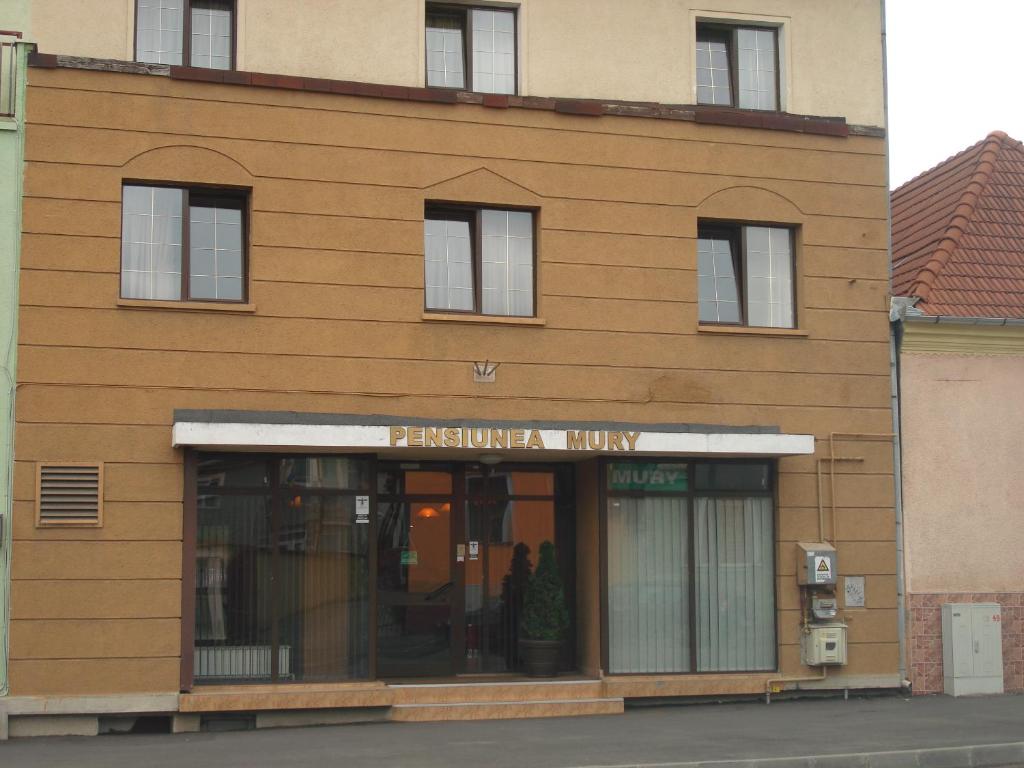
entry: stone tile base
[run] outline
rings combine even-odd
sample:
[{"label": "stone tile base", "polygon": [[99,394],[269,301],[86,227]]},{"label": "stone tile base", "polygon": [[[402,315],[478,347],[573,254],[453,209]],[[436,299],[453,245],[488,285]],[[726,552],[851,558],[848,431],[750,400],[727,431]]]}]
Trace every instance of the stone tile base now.
[{"label": "stone tile base", "polygon": [[1002,625],[1004,684],[1005,692],[1024,692],[1024,593],[942,593],[938,594],[907,594],[907,643],[909,674],[914,694],[942,693],[943,689],[943,668],[941,606],[945,603],[999,603],[1002,607]]}]

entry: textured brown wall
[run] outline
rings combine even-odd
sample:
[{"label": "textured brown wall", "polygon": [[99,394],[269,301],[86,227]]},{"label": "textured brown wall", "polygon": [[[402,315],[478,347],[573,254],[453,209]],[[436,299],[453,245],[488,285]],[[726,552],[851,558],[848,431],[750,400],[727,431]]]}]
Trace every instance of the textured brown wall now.
[{"label": "textured brown wall", "polygon": [[[676,122],[415,103],[171,81],[165,78],[57,69],[30,71],[16,446],[11,673],[13,694],[176,690],[180,607],[182,455],[169,446],[173,408],[224,408],[396,414],[430,417],[605,420],[777,425],[787,432],[816,434],[821,457],[830,432],[889,432],[885,142],[867,137],[835,138]],[[125,178],[251,186],[251,314],[118,307],[121,183]],[[538,327],[525,327],[422,320],[422,213],[426,199],[540,207]],[[703,216],[799,224],[798,313],[806,337],[697,333],[696,220]],[[867,461],[837,466],[841,571],[867,575],[869,610],[851,614],[851,674],[895,673],[897,665],[891,452],[884,442],[841,444]],[[793,541],[817,537],[815,458],[801,457],[781,461],[778,565],[782,670],[799,673]],[[33,525],[34,461],[57,460],[107,461],[105,526],[97,530],[36,530]],[[469,361],[501,361],[495,385],[474,385]]]}]

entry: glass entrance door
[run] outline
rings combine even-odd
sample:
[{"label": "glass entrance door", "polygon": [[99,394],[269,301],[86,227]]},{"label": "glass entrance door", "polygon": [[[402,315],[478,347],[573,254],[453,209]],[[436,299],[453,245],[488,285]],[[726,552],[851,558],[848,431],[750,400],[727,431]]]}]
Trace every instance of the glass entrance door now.
[{"label": "glass entrance door", "polygon": [[[381,677],[511,673],[520,670],[518,644],[520,619],[527,582],[537,564],[540,546],[546,540],[554,543],[571,607],[574,569],[574,499],[572,493],[572,468],[547,465],[502,465],[491,468],[473,464],[383,463],[378,464],[377,674]],[[566,640],[565,665],[572,664],[574,640],[572,630]]]},{"label": "glass entrance door", "polygon": [[456,582],[452,556],[453,524],[453,480],[451,471],[404,471],[397,469],[378,474],[378,563],[377,570],[378,638],[377,663],[379,676],[396,677],[454,674],[456,657],[453,639],[453,613]]},{"label": "glass entrance door", "polygon": [[467,559],[464,570],[464,599],[465,653],[463,672],[473,674],[513,672],[519,669],[519,625],[528,579],[536,567],[540,546],[545,540],[554,543],[558,539],[555,490],[556,473],[548,468],[526,469],[500,467],[467,469],[465,473],[465,523]]}]

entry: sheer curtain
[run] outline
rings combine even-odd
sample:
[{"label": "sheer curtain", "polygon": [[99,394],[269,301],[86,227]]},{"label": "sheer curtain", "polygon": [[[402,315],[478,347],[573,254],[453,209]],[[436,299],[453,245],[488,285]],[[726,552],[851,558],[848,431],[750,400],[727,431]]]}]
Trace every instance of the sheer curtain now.
[{"label": "sheer curtain", "polygon": [[690,647],[689,626],[689,538],[686,499],[677,497],[609,498],[608,521],[609,665],[611,673],[689,672]]},{"label": "sheer curtain", "polygon": [[766,497],[734,498],[716,498],[698,497],[695,501],[695,558],[698,671],[738,671],[775,669],[776,664],[773,535],[773,511],[771,499]]}]

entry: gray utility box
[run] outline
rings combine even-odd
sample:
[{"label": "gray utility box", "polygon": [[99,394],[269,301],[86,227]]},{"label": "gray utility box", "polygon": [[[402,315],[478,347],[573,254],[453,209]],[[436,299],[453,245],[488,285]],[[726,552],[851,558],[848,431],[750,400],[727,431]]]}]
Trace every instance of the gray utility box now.
[{"label": "gray utility box", "polygon": [[797,579],[799,585],[823,587],[835,586],[837,578],[837,560],[835,547],[825,542],[797,542]]},{"label": "gray utility box", "polygon": [[994,603],[948,603],[942,605],[942,621],[944,688],[945,693],[954,696],[1003,693],[1003,673],[1001,623],[1001,605]]}]

